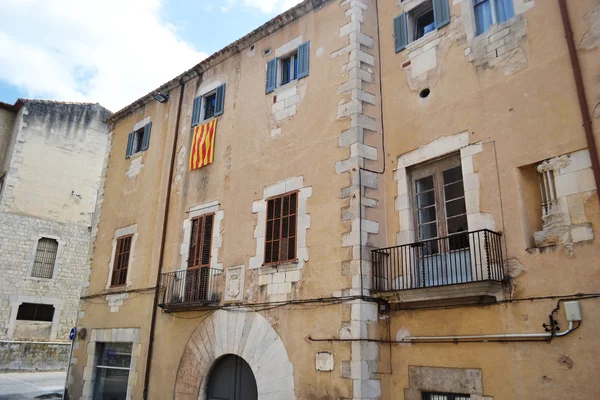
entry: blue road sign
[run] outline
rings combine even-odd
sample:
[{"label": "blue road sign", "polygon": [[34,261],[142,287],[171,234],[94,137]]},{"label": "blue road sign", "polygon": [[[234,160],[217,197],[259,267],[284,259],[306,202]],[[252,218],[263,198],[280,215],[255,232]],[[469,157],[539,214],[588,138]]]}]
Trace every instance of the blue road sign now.
[{"label": "blue road sign", "polygon": [[76,329],[74,326],[70,331],[69,337],[72,342],[75,338],[76,334]]}]

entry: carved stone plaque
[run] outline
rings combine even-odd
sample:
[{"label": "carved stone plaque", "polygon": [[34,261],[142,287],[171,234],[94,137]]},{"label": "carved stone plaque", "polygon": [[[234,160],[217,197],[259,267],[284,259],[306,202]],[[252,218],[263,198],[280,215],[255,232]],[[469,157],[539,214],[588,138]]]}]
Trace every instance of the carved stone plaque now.
[{"label": "carved stone plaque", "polygon": [[244,277],[245,267],[246,266],[242,265],[227,267],[226,272],[226,276],[225,301],[243,301],[244,285]]}]

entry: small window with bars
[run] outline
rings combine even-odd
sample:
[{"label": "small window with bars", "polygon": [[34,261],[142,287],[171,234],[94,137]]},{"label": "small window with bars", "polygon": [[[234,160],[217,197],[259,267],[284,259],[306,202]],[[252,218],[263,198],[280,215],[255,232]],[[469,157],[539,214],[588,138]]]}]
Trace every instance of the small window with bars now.
[{"label": "small window with bars", "polygon": [[133,235],[129,235],[118,238],[117,242],[110,287],[124,286],[127,282],[127,276],[131,247],[131,243]]},{"label": "small window with bars", "polygon": [[422,394],[422,400],[467,400],[471,399],[469,395],[461,394],[441,393],[437,393],[425,392],[423,393]]},{"label": "small window with bars", "polygon": [[265,247],[265,265],[271,265],[285,262],[296,261],[296,234],[297,212],[297,191],[272,198],[268,200],[267,209],[266,234]]},{"label": "small window with bars", "polygon": [[58,247],[58,241],[50,238],[40,238],[38,241],[35,257],[31,274],[32,277],[51,279],[53,276]]}]

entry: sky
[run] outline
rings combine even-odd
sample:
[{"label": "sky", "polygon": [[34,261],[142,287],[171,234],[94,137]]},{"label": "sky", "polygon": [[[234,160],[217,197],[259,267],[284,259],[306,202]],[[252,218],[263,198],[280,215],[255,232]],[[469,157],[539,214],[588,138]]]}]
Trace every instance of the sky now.
[{"label": "sky", "polygon": [[12,104],[20,97],[42,99],[99,103],[112,111],[117,111],[193,66],[208,56],[243,36],[278,14],[297,4],[300,0],[34,0],[0,0],[0,101]]}]

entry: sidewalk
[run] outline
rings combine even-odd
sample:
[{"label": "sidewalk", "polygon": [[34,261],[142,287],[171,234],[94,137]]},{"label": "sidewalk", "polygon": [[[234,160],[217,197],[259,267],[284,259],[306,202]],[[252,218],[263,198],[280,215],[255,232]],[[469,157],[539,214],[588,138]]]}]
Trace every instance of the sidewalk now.
[{"label": "sidewalk", "polygon": [[[58,372],[40,372],[0,373],[0,400],[31,400],[38,396],[56,393],[62,395],[66,374],[65,370]],[[45,396],[48,400],[58,398],[54,396]]]}]

